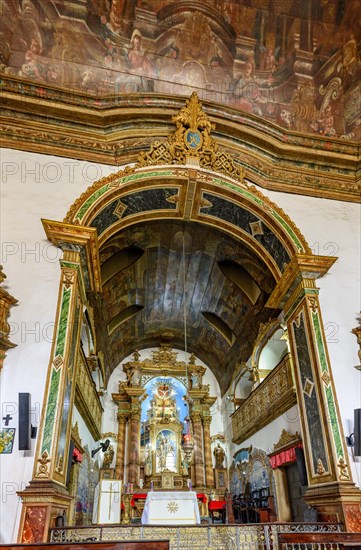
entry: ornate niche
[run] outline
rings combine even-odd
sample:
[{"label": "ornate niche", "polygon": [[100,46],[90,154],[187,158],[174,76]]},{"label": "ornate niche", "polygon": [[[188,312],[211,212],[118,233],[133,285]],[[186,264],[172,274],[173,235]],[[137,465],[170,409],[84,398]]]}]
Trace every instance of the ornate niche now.
[{"label": "ornate niche", "polygon": [[[134,430],[134,417],[139,418],[139,477],[140,485],[146,487],[152,486],[166,489],[187,487],[188,480],[192,478],[192,453],[188,453],[189,439],[193,439],[193,431],[190,420],[195,411],[202,416],[209,416],[209,407],[216,399],[209,396],[209,386],[203,384],[202,380],[206,369],[195,362],[195,357],[191,355],[188,363],[177,360],[177,352],[173,351],[168,344],[161,344],[158,350],[152,352],[152,357],[141,361],[140,354],[136,351],[133,356],[134,360],[124,364],[123,369],[128,380],[119,383],[119,394],[113,394],[113,398],[118,404],[118,416],[126,415],[128,419],[128,430]],[[128,455],[133,453],[133,449],[128,449]]]}]

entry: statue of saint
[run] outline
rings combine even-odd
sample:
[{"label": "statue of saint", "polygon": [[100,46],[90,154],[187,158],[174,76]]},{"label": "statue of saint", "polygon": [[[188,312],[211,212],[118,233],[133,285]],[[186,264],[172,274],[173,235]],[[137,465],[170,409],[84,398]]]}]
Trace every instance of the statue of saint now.
[{"label": "statue of saint", "polygon": [[188,466],[184,450],[181,448],[180,452],[181,462],[181,474],[184,476],[188,476]]},{"label": "statue of saint", "polygon": [[109,446],[105,453],[104,454],[103,459],[102,468],[110,468],[114,457],[114,447],[111,445],[109,445]]},{"label": "statue of saint", "polygon": [[145,453],[144,472],[145,476],[150,476],[152,473],[152,451],[148,448]]},{"label": "statue of saint", "polygon": [[225,456],[225,452],[223,448],[221,447],[219,443],[218,443],[213,452],[215,459],[215,467],[222,468]]}]

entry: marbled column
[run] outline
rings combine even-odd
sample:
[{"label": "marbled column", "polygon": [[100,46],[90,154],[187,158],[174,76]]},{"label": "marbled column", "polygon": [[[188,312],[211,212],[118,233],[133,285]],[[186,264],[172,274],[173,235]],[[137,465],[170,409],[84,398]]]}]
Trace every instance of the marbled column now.
[{"label": "marbled column", "polygon": [[59,291],[57,317],[55,326],[51,360],[48,372],[45,394],[45,413],[42,417],[39,432],[33,478],[38,479],[54,479],[61,483],[65,483],[69,442],[66,437],[67,427],[71,419],[71,404],[74,391],[71,382],[75,377],[75,354],[73,350],[76,349],[79,329],[79,315],[75,314],[80,307],[77,299],[78,291],[78,272],[80,268],[80,256],[78,252],[64,251],[64,257],[61,261],[61,278]]},{"label": "marbled column", "polygon": [[65,510],[68,518],[71,498],[65,487],[67,471],[70,438],[68,434],[71,423],[75,388],[73,381],[76,377],[76,352],[79,340],[82,285],[80,255],[77,251],[64,250],[64,258],[60,261],[61,271],[57,312],[51,356],[47,377],[44,400],[44,413],[41,418],[33,471],[33,478],[28,487],[18,493],[23,502],[18,539],[21,542],[46,542],[49,528],[52,518]]},{"label": "marbled column", "polygon": [[127,416],[124,414],[118,413],[118,431],[117,444],[116,467],[116,479],[121,479],[122,481],[124,477],[125,447],[126,428]]},{"label": "marbled column", "polygon": [[[282,277],[266,305],[275,308],[283,308],[288,331],[302,429],[302,433],[309,487],[306,492],[305,499],[308,503],[317,508],[320,521],[343,521],[347,529],[352,530],[354,525],[361,526],[361,493],[352,481],[347,449],[340,416],[326,343],[315,279],[324,275],[337,259],[328,257],[300,254],[295,256],[286,268]],[[348,513],[349,506],[354,506],[351,520]]]},{"label": "marbled column", "polygon": [[203,449],[202,424],[200,414],[197,413],[192,415],[193,431],[195,444],[194,455],[195,477],[195,481],[196,487],[204,487],[204,472]]},{"label": "marbled column", "polygon": [[214,488],[214,479],[212,463],[212,456],[211,447],[210,432],[211,416],[203,416],[203,428],[204,450],[205,472],[205,476],[206,484],[207,488]]},{"label": "marbled column", "polygon": [[140,412],[134,412],[130,414],[129,427],[128,452],[128,483],[132,483],[138,485],[139,481],[139,470],[140,466],[139,462],[140,450]]}]

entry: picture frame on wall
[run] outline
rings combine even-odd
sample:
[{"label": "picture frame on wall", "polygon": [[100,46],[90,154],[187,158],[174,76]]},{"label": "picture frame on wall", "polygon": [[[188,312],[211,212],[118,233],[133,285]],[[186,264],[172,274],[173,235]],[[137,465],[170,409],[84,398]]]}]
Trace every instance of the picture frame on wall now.
[{"label": "picture frame on wall", "polygon": [[0,454],[10,454],[12,453],[15,436],[16,429],[14,428],[1,428],[0,431]]}]

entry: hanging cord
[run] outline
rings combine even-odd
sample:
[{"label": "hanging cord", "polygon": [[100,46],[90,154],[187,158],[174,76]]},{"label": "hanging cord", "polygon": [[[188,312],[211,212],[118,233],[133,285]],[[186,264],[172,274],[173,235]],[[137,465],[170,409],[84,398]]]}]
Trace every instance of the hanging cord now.
[{"label": "hanging cord", "polygon": [[185,244],[185,238],[184,223],[183,225],[183,230],[182,249],[183,263],[182,261],[183,267],[183,287],[184,291],[183,312],[184,334],[184,348],[185,354],[186,372],[186,376],[188,380],[187,363],[187,316],[186,299],[187,295],[186,288],[186,267]]}]

